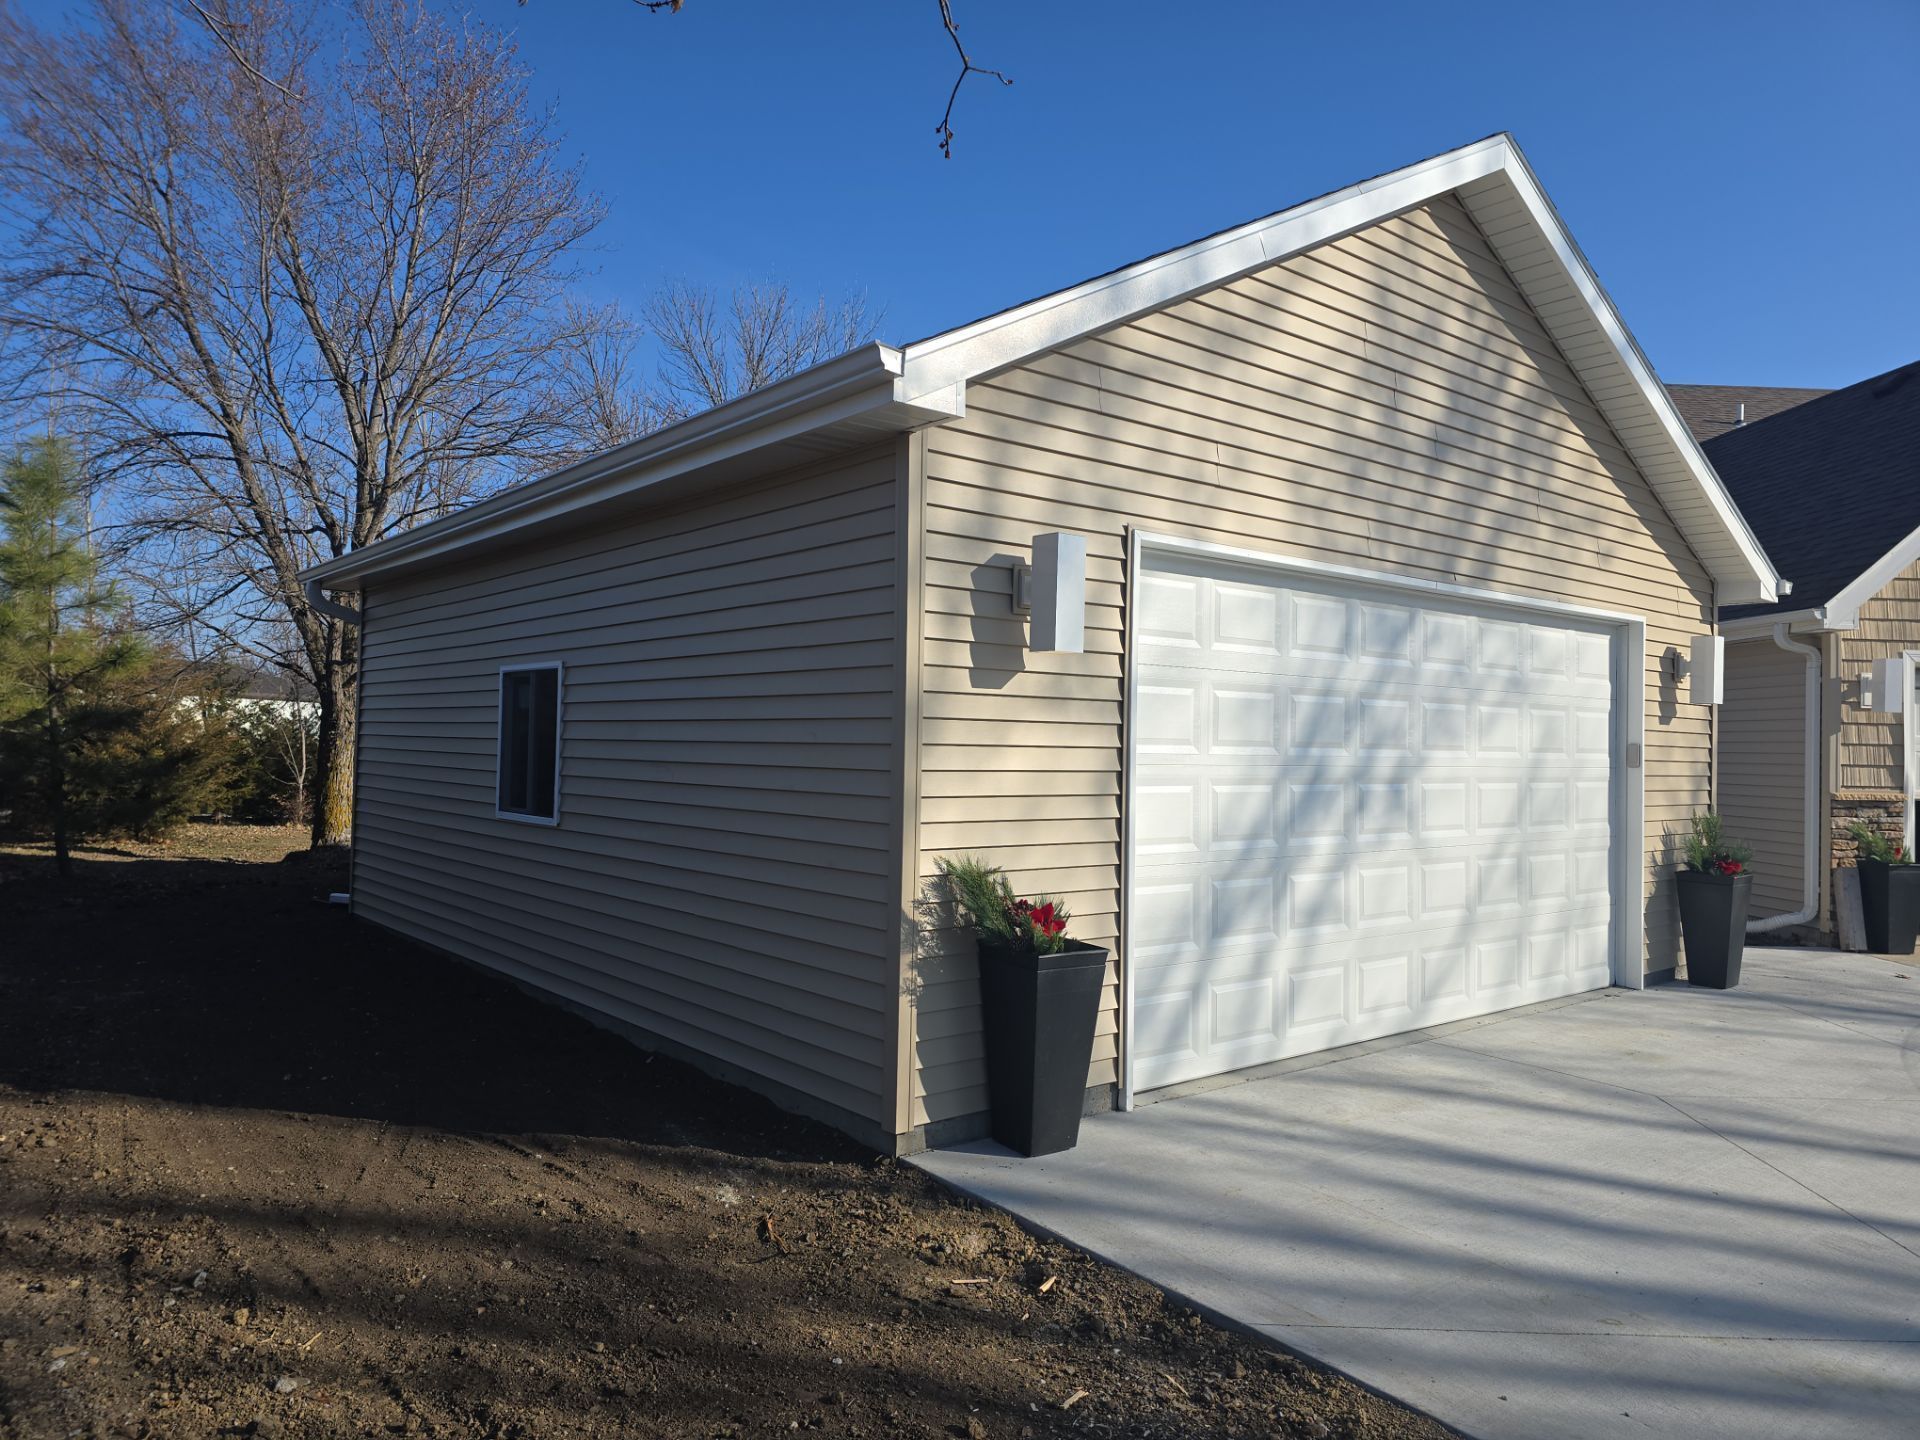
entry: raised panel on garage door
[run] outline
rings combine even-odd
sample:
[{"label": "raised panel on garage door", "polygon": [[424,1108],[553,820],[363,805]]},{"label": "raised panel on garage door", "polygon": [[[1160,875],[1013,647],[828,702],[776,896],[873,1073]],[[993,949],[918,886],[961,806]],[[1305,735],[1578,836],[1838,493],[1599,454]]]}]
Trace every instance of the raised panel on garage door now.
[{"label": "raised panel on garage door", "polygon": [[1604,986],[1610,982],[1615,876],[1615,635],[1605,624],[1234,564],[1150,555],[1138,581],[1132,726],[1131,1055],[1138,1090]]}]

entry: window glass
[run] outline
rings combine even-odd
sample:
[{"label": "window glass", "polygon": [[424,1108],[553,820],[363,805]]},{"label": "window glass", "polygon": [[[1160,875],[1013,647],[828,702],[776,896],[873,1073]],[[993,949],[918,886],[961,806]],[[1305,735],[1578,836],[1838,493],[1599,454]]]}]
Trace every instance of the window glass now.
[{"label": "window glass", "polygon": [[502,812],[546,819],[556,818],[556,767],[559,714],[559,669],[553,668],[503,672],[501,679],[497,804]]}]

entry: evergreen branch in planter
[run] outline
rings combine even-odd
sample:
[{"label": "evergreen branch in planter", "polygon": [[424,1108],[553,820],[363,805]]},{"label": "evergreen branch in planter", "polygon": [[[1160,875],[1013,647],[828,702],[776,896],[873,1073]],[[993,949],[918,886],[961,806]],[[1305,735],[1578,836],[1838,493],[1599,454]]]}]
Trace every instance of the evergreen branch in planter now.
[{"label": "evergreen branch in planter", "polygon": [[1017,898],[1003,870],[974,856],[941,857],[935,862],[963,916],[979,937],[1006,947],[1041,954],[1057,954],[1069,944],[1065,931],[1071,916],[1064,903],[1052,897]]},{"label": "evergreen branch in planter", "polygon": [[1751,848],[1744,844],[1728,840],[1725,835],[1723,819],[1714,811],[1696,813],[1691,820],[1690,831],[1685,842],[1685,868],[1693,871],[1726,875],[1742,874],[1753,857]]},{"label": "evergreen branch in planter", "polygon": [[1860,857],[1888,865],[1910,865],[1914,863],[1911,851],[1905,844],[1895,848],[1892,842],[1863,822],[1855,821],[1849,827],[1848,835],[1856,844]]}]

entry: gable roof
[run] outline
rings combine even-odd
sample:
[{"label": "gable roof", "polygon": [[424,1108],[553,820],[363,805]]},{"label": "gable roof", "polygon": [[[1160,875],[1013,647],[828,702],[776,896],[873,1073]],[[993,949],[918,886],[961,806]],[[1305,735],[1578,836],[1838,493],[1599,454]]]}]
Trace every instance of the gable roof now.
[{"label": "gable roof", "polygon": [[762,472],[963,414],[967,384],[1091,334],[1226,283],[1451,193],[1466,207],[1727,601],[1772,601],[1779,578],[1508,134],[1500,134],[1249,222],[898,349],[872,345],[590,460],[303,572],[310,588],[357,589],[366,579],[448,559],[471,548],[582,521],[609,507],[678,493],[751,469]]},{"label": "gable roof", "polygon": [[1773,605],[1751,604],[1724,607],[1726,620],[1811,611],[1831,629],[1853,626],[1859,606],[1920,556],[1920,361],[1803,403],[1709,441],[1704,449],[1793,588],[1790,595]]},{"label": "gable roof", "polygon": [[1832,392],[1825,389],[1813,388],[1667,384],[1667,391],[1695,439],[1703,443],[1747,424],[1751,424]]}]

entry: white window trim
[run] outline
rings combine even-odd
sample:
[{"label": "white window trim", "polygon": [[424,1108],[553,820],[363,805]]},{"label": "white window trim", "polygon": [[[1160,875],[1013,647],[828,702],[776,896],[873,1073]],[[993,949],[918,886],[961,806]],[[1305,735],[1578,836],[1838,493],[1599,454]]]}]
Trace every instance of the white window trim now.
[{"label": "white window trim", "polygon": [[[495,704],[496,730],[494,796],[494,814],[496,819],[551,828],[559,826],[563,809],[562,784],[565,712],[565,662],[557,659],[499,666]],[[551,817],[501,809],[499,802],[501,789],[502,729],[505,678],[509,673],[549,671],[556,673],[554,766],[553,783],[554,810]]]},{"label": "white window trim", "polygon": [[1622,825],[1615,856],[1615,940],[1609,964],[1613,987],[1645,989],[1646,921],[1645,871],[1648,849],[1645,816],[1646,623],[1645,616],[1329,563],[1131,528],[1127,538],[1125,633],[1123,639],[1125,739],[1122,756],[1122,912],[1118,947],[1121,985],[1119,1110],[1135,1109],[1132,1038],[1134,1010],[1132,941],[1134,906],[1134,809],[1131,799],[1136,767],[1138,585],[1148,552],[1217,558],[1271,570],[1425,594],[1473,604],[1603,622],[1616,632],[1614,680],[1618,718],[1614,733],[1615,796]]}]

